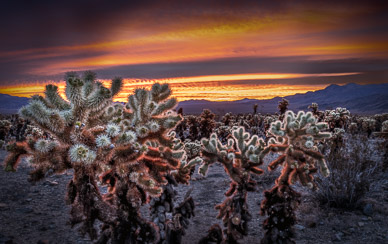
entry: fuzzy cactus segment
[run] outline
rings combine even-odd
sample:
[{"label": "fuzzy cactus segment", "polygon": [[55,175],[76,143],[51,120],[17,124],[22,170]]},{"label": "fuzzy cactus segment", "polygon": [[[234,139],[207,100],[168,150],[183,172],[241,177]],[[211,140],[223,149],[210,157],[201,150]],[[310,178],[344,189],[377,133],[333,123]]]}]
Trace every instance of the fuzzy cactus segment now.
[{"label": "fuzzy cactus segment", "polygon": [[87,162],[89,159],[89,148],[86,146],[82,144],[78,144],[73,146],[69,149],[69,156],[71,161],[77,163]]},{"label": "fuzzy cactus segment", "polygon": [[103,135],[99,135],[96,139],[96,146],[102,148],[107,147],[111,145],[111,141],[109,136],[105,134],[101,134]]},{"label": "fuzzy cactus segment", "polygon": [[57,145],[55,141],[46,140],[42,139],[39,139],[35,144],[35,149],[42,153],[47,153],[54,149],[56,145]]},{"label": "fuzzy cactus segment", "polygon": [[120,127],[118,125],[111,123],[113,124],[108,124],[106,128],[106,132],[108,136],[113,137],[115,137],[119,135],[120,133]]}]

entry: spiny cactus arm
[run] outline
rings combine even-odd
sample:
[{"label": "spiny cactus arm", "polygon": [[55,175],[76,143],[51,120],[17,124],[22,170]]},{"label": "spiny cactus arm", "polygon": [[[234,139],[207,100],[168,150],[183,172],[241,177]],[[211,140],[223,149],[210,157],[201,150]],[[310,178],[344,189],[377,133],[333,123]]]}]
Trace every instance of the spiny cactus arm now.
[{"label": "spiny cactus arm", "polygon": [[143,152],[142,153],[140,144],[137,143],[133,145],[132,144],[126,145],[119,145],[115,147],[114,154],[113,158],[118,165],[123,164],[128,164],[126,163],[133,164],[130,162],[134,162],[142,156]]},{"label": "spiny cactus arm", "polygon": [[64,119],[57,110],[51,109],[44,105],[45,104],[38,100],[32,100],[29,104],[25,106],[20,109],[19,114],[24,118],[32,121],[43,130],[53,135],[60,137],[65,128],[66,123]]},{"label": "spiny cactus arm", "polygon": [[57,109],[61,111],[63,110],[67,110],[71,109],[71,105],[60,96],[58,92],[58,87],[54,85],[50,84],[45,86],[45,96],[46,98],[50,103],[53,106]]},{"label": "spiny cactus arm", "polygon": [[178,183],[187,184],[189,184],[189,181],[191,177],[190,175],[192,171],[192,169],[197,165],[199,165],[204,162],[203,161],[200,157],[195,157],[197,158],[194,158],[188,162],[186,161],[187,159],[186,158],[182,161],[181,165],[178,170],[173,171],[172,174]]},{"label": "spiny cactus arm", "polygon": [[268,169],[269,170],[275,170],[277,167],[278,166],[282,164],[282,162],[283,164],[286,158],[286,155],[282,155],[280,156],[276,159],[270,163],[269,162]]},{"label": "spiny cactus arm", "polygon": [[65,94],[67,98],[73,106],[78,107],[85,103],[85,98],[83,93],[82,88],[85,82],[81,80],[75,72],[67,72],[65,76],[66,83]]},{"label": "spiny cactus arm", "polygon": [[111,88],[110,89],[112,97],[116,96],[121,90],[123,85],[123,79],[120,77],[116,77],[112,80],[111,84]]},{"label": "spiny cactus arm", "polygon": [[58,142],[41,139],[35,143],[34,148],[33,156],[30,160],[30,162],[34,168],[29,174],[30,176],[30,181],[38,181],[50,174],[57,174],[62,173],[66,170],[72,168],[72,164],[68,159],[68,147],[59,145]]},{"label": "spiny cactus arm", "polygon": [[132,172],[129,176],[130,181],[135,183],[152,197],[158,197],[163,191],[162,187],[158,186],[155,180],[145,171],[140,171],[136,172]]},{"label": "spiny cactus arm", "polygon": [[91,71],[86,71],[83,73],[82,80],[84,81],[83,90],[83,95],[85,98],[89,96],[93,91],[96,79],[96,73],[95,73]]},{"label": "spiny cactus arm", "polygon": [[167,100],[159,103],[157,107],[156,107],[152,113],[152,116],[157,116],[168,110],[172,109],[176,106],[177,102],[178,101],[174,98],[171,98]]},{"label": "spiny cactus arm", "polygon": [[163,84],[161,84],[157,83],[153,85],[151,91],[151,100],[157,103],[166,99],[171,95],[171,91],[168,84],[167,83]]},{"label": "spiny cactus arm", "polygon": [[29,99],[32,101],[38,101],[42,103],[43,105],[49,109],[54,109],[55,107],[46,99],[42,96],[40,95],[34,95]]},{"label": "spiny cactus arm", "polygon": [[240,159],[241,163],[242,163],[241,167],[254,173],[259,175],[264,171],[257,167],[261,165],[266,152],[265,142],[256,135],[251,136],[247,131],[246,133],[244,127],[241,127],[234,129],[232,133],[234,140],[229,140],[228,145],[232,146],[235,140],[236,146],[238,151],[235,154],[236,159]]},{"label": "spiny cactus arm", "polygon": [[29,145],[25,142],[15,142],[13,143],[9,143],[6,147],[6,149],[9,153],[5,159],[4,162],[4,167],[5,171],[16,171],[17,166],[20,162],[22,160],[23,156],[27,156],[30,151],[31,150]]},{"label": "spiny cactus arm", "polygon": [[209,166],[215,163],[219,162],[224,166],[225,170],[232,180],[237,182],[241,182],[241,178],[239,177],[241,173],[239,169],[233,167],[233,164],[235,156],[234,152],[228,152],[225,147],[221,145],[215,133],[214,132],[211,136],[210,140],[204,138],[201,140],[202,146],[202,152],[201,152],[203,159],[203,163],[199,169],[199,174],[206,175]]},{"label": "spiny cactus arm", "polygon": [[112,96],[110,90],[102,85],[96,85],[96,87],[92,93],[87,97],[86,103],[86,107],[90,110],[89,113],[101,113],[111,102],[111,100]]}]

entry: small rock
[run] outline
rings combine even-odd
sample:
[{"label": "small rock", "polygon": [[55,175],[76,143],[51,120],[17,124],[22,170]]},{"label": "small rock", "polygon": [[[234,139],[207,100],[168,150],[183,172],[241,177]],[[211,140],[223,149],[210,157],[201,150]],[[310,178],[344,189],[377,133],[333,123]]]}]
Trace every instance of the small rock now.
[{"label": "small rock", "polygon": [[358,226],[361,227],[363,227],[365,225],[364,222],[358,222]]},{"label": "small rock", "polygon": [[29,208],[21,208],[23,209],[19,209],[18,212],[25,214],[33,213],[35,211],[33,209]]},{"label": "small rock", "polygon": [[38,240],[37,244],[49,244],[49,241],[47,240]]},{"label": "small rock", "polygon": [[363,213],[367,216],[372,216],[373,214],[373,205],[369,203],[367,204],[363,207]]},{"label": "small rock", "polygon": [[41,231],[46,231],[47,229],[47,227],[43,226],[42,226],[38,229]]},{"label": "small rock", "polygon": [[8,205],[4,203],[0,203],[0,209],[3,208],[9,207],[8,206]]},{"label": "small rock", "polygon": [[58,182],[57,181],[53,181],[47,180],[47,181],[50,186],[54,186],[58,185]]},{"label": "small rock", "polygon": [[342,233],[346,235],[351,235],[351,233],[349,231],[343,230],[342,229]]},{"label": "small rock", "polygon": [[297,224],[295,226],[296,229],[301,231],[305,229],[305,227],[301,225]]},{"label": "small rock", "polygon": [[335,240],[340,241],[342,241],[343,233],[341,232],[339,232],[335,234]]},{"label": "small rock", "polygon": [[317,225],[318,224],[314,221],[310,221],[312,222],[309,222],[307,226],[310,228],[315,228]]}]

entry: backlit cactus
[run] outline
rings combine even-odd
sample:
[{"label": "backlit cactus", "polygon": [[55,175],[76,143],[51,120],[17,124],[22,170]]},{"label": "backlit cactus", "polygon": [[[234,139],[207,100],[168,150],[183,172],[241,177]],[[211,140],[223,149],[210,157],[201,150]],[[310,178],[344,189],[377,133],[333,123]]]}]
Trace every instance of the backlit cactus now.
[{"label": "backlit cactus", "polygon": [[306,113],[301,111],[296,115],[291,111],[287,111],[283,120],[273,122],[268,133],[271,137],[264,152],[267,153],[271,151],[279,154],[279,157],[268,165],[268,170],[273,170],[280,166],[283,168],[281,174],[277,180],[275,186],[270,190],[265,192],[265,199],[261,205],[261,213],[269,215],[264,224],[264,229],[267,230],[261,243],[292,243],[293,232],[292,227],[296,221],[294,210],[295,210],[300,200],[300,194],[294,191],[291,187],[297,180],[303,185],[312,188],[317,188],[313,176],[319,166],[321,173],[325,176],[329,175],[329,171],[323,156],[316,147],[316,143],[330,137],[330,133],[324,132],[328,127],[327,123],[318,122],[311,112]]},{"label": "backlit cactus", "polygon": [[349,121],[350,113],[346,108],[337,107],[335,110],[326,110],[324,114],[324,121],[328,123],[329,125],[330,130],[333,131],[335,127],[336,128],[342,128],[346,127]]},{"label": "backlit cactus", "polygon": [[[57,86],[51,85],[46,86],[45,96],[34,96],[28,105],[19,110],[21,115],[35,124],[39,129],[31,129],[31,133],[24,142],[11,143],[7,146],[9,154],[5,161],[5,170],[14,171],[22,156],[32,156],[30,161],[35,168],[31,173],[31,180],[38,180],[50,173],[60,173],[67,169],[74,168],[74,178],[68,183],[67,202],[72,205],[71,220],[72,225],[82,223],[81,232],[89,234],[92,239],[98,238],[99,243],[141,243],[158,241],[160,228],[141,217],[139,211],[140,206],[148,202],[150,198],[160,197],[168,184],[168,177],[174,177],[175,173],[181,182],[187,183],[190,177],[189,168],[200,162],[198,158],[188,161],[183,147],[179,148],[175,140],[175,134],[170,134],[182,117],[171,110],[176,104],[175,98],[169,98],[171,91],[167,84],[154,84],[150,90],[138,89],[129,97],[126,105],[112,103],[112,97],[120,91],[123,79],[117,78],[113,79],[110,88],[95,80],[96,76],[91,72],[86,72],[81,79],[75,72],[68,72],[66,76],[66,87],[65,92],[68,102],[59,95]],[[100,182],[108,187],[108,194],[102,194],[96,184]],[[102,223],[101,230],[97,231],[94,224],[97,219]]]},{"label": "backlit cactus", "polygon": [[248,210],[247,199],[247,191],[253,191],[256,182],[251,179],[251,174],[260,174],[264,172],[258,166],[263,163],[263,152],[265,145],[264,141],[256,136],[252,136],[242,127],[235,127],[232,132],[232,137],[228,140],[227,144],[222,144],[214,132],[209,139],[202,139],[202,154],[204,161],[198,172],[205,175],[210,165],[217,162],[221,163],[232,181],[230,185],[230,189],[225,194],[227,197],[222,204],[215,206],[219,211],[217,218],[222,218],[225,229],[225,241],[228,243],[233,243],[247,235],[248,227],[248,222],[252,217]]}]

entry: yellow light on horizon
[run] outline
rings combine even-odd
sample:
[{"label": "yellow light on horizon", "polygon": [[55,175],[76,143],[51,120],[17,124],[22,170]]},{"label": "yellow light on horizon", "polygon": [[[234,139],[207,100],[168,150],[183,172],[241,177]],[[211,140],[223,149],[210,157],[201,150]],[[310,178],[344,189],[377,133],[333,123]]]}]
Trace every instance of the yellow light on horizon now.
[{"label": "yellow light on horizon", "polygon": [[[158,79],[124,79],[122,91],[117,96],[114,100],[117,101],[126,102],[128,95],[132,94],[136,88],[149,88],[155,83],[166,83],[170,84],[174,95],[179,101],[183,101],[193,99],[204,99],[212,101],[229,101],[238,100],[246,98],[255,99],[270,99],[277,96],[286,96],[322,89],[327,85],[301,85],[279,84],[234,84],[233,81],[262,80],[276,80],[315,77],[344,76],[361,74],[353,71],[353,73],[328,73],[310,74],[288,73],[264,73],[242,74],[218,75],[197,76],[187,77],[177,77]],[[35,94],[43,95],[45,86],[51,82],[37,82],[30,84],[26,83],[21,85],[10,85],[0,87],[0,93],[16,96],[29,97]],[[58,87],[61,95],[64,99],[65,81],[55,83]],[[110,87],[110,80],[100,80],[105,86]],[[224,85],[216,85],[221,81]]]}]

